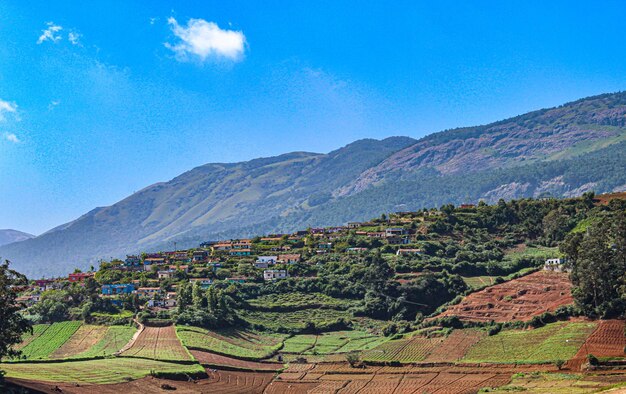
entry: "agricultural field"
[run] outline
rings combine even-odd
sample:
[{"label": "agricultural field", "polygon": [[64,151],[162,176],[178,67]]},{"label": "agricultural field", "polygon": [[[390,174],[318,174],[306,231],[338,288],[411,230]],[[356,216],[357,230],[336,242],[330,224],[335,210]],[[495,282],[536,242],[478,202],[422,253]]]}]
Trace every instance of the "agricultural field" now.
[{"label": "agricultural field", "polygon": [[372,349],[362,353],[362,360],[372,362],[390,362],[413,363],[422,361],[431,354],[436,347],[440,344],[441,340],[439,337],[430,338],[420,335],[415,335],[412,337],[387,341]]},{"label": "agricultural field", "polygon": [[200,374],[205,370],[198,364],[189,365],[144,359],[118,358],[103,359],[82,361],[23,363],[11,363],[1,364],[2,369],[6,371],[7,377],[48,382],[71,382],[75,384],[108,384],[119,383],[142,378],[151,374],[150,372]]},{"label": "agricultural field", "polygon": [[560,256],[560,251],[559,253],[558,247],[548,247],[536,245],[537,246],[529,246],[522,244],[514,248],[505,251],[505,257],[509,260],[514,260],[522,258],[538,258],[545,259],[552,258]]},{"label": "agricultural field", "polygon": [[146,358],[150,359],[168,361],[191,361],[192,357],[188,350],[182,344],[178,337],[174,326],[158,327],[150,327],[146,326],[136,339],[130,348],[121,353],[121,356],[126,357]]},{"label": "agricultural field", "polygon": [[378,367],[352,368],[344,364],[319,364],[311,368],[302,370],[289,368],[285,373],[281,373],[266,389],[265,393],[325,393],[329,392],[346,393],[445,393],[453,394],[474,393],[483,388],[497,387],[509,383],[513,372],[508,370],[494,370],[486,368],[431,367],[427,368],[411,367]]},{"label": "agricultural field", "polygon": [[98,342],[84,352],[75,355],[76,358],[90,358],[111,356],[121,350],[130,341],[137,330],[134,326],[108,326],[104,334]]},{"label": "agricultural field", "polygon": [[177,326],[177,332],[183,343],[186,348],[206,351],[228,356],[251,360],[257,360],[269,358],[281,348],[283,340],[288,336],[281,334],[261,334],[248,330],[228,329],[217,331],[211,331],[197,327]]},{"label": "agricultural field", "polygon": [[37,334],[28,339],[28,343],[21,348],[23,358],[27,360],[38,360],[47,359],[60,347],[78,330],[82,323],[77,321],[67,321],[44,325],[35,326],[34,330]]},{"label": "agricultural field", "polygon": [[[609,375],[589,376],[578,374],[552,373],[519,373],[514,375],[510,384],[505,385],[495,389],[489,390],[490,393],[499,393],[522,392],[552,394],[581,394],[593,392],[602,392],[614,388],[625,387],[626,375]],[[624,391],[614,391],[621,393]]]},{"label": "agricultural field", "polygon": [[353,302],[346,300],[334,298],[321,293],[306,293],[295,292],[291,293],[276,294],[261,296],[254,299],[248,300],[249,305],[257,309],[269,311],[274,310],[280,311],[289,310],[295,310],[311,308],[344,309],[353,306]]},{"label": "agricultural field", "polygon": [[302,353],[311,349],[314,347],[317,340],[317,335],[309,335],[304,334],[300,335],[296,335],[285,340],[283,347],[281,350],[282,353]]},{"label": "agricultural field", "polygon": [[341,318],[348,321],[353,319],[352,313],[346,311],[327,309],[311,308],[288,312],[249,311],[245,310],[240,311],[239,316],[251,324],[265,327],[270,330],[277,331],[283,329],[289,329],[300,330],[304,328],[308,322],[314,323],[315,327],[320,327],[336,321]]},{"label": "agricultural field", "polygon": [[207,352],[195,350],[192,350],[191,353],[194,357],[201,365],[213,367],[224,367],[244,370],[259,371],[278,371],[284,368],[284,364],[278,363],[260,362],[243,360],[229,357]]},{"label": "agricultural field", "polygon": [[439,338],[441,342],[435,347],[437,348],[424,359],[424,362],[455,362],[464,357],[469,350],[483,338],[486,336],[486,331],[475,329],[463,329],[461,330],[454,330],[450,335]]},{"label": "agricultural field", "polygon": [[471,347],[461,362],[476,363],[551,363],[559,360],[566,361],[574,356],[590,334],[594,331],[597,323],[591,322],[557,322],[532,330],[506,330],[492,336],[483,337],[475,346]]},{"label": "agricultural field", "polygon": [[566,273],[539,271],[534,273],[475,292],[466,297],[458,304],[448,307],[448,309],[437,317],[456,315],[463,321],[487,322],[492,320],[497,322],[518,321],[527,321],[538,315],[548,311],[553,311],[561,306],[572,304],[573,300],[571,293],[571,284]]},{"label": "agricultural field", "polygon": [[579,349],[578,353],[567,363],[568,368],[574,371],[579,371],[581,367],[587,360],[587,355],[592,354],[602,360],[611,359],[618,359],[626,357],[625,351],[626,347],[625,324],[624,320],[606,320],[598,322],[597,328],[593,332]]},{"label": "agricultural field", "polygon": [[498,276],[477,276],[473,277],[462,277],[464,282],[473,289],[484,288],[482,287],[490,286],[495,284],[495,280]]},{"label": "agricultural field", "polygon": [[66,342],[51,354],[50,358],[55,359],[63,359],[72,357],[78,354],[86,352],[102,339],[108,330],[108,327],[104,326],[82,324],[76,331]]}]

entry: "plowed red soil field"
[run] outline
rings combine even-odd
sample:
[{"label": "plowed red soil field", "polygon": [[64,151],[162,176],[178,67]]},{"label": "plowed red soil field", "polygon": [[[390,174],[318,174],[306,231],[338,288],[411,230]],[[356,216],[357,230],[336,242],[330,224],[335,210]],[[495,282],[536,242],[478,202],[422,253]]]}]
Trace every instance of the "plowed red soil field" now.
[{"label": "plowed red soil field", "polygon": [[526,321],[547,311],[552,311],[563,305],[571,304],[573,300],[571,293],[571,284],[566,273],[560,273],[540,271],[532,274],[478,291],[464,298],[459,304],[451,306],[437,317],[455,315],[465,321],[489,321],[493,320],[497,322],[518,321]]},{"label": "plowed red soil field", "polygon": [[174,326],[160,327],[147,327],[147,325],[137,338],[131,347],[122,353],[122,356],[133,357],[140,357],[161,360],[183,361],[191,360],[189,353],[182,345],[176,334]]},{"label": "plowed red soil field", "polygon": [[626,345],[626,337],[624,334],[625,320],[606,320],[600,322],[594,332],[590,335],[574,357],[567,362],[567,368],[578,371],[586,361],[587,354],[592,354],[597,357],[601,358],[608,357],[625,357],[624,349]]},{"label": "plowed red soil field", "polygon": [[198,362],[204,366],[217,367],[224,367],[249,370],[254,371],[277,371],[283,369],[285,365],[278,363],[264,363],[251,361],[247,361],[224,356],[208,352],[194,350],[190,350],[191,353]]},{"label": "plowed red soil field", "polygon": [[441,343],[436,347],[435,351],[431,352],[424,360],[424,362],[454,362],[464,357],[468,350],[487,334],[483,331],[473,330],[454,330],[450,335],[442,339]]}]

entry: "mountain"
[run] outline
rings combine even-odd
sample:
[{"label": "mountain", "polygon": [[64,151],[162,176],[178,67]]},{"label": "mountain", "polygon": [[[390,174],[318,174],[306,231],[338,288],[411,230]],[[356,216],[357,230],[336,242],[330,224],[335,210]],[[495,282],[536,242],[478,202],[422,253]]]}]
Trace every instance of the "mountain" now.
[{"label": "mountain", "polygon": [[340,224],[350,220],[366,219],[385,211],[411,210],[451,203],[475,202],[482,199],[494,202],[501,198],[576,196],[587,191],[605,192],[626,190],[626,92],[584,98],[555,108],[544,109],[487,125],[443,131],[417,140],[405,137],[395,137],[382,140],[360,140],[328,154],[297,152],[239,163],[214,163],[195,168],[169,181],[152,185],[111,206],[98,208],[73,221],[30,240],[0,247],[0,255],[15,262],[15,267],[32,276],[64,274],[76,267],[83,268],[101,258],[120,257],[127,253],[174,248],[174,242],[181,247],[191,247],[204,240],[228,237],[240,237],[269,232],[286,232],[313,226]]},{"label": "mountain", "polygon": [[30,234],[10,229],[0,230],[0,246],[29,239],[36,237]]}]

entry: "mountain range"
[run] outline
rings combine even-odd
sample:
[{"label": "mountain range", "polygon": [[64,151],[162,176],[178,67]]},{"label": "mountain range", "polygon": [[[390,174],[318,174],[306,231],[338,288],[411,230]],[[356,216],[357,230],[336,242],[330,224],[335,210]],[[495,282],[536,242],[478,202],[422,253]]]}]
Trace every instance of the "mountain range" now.
[{"label": "mountain range", "polygon": [[0,246],[6,245],[11,243],[23,241],[29,239],[34,238],[35,236],[27,233],[11,229],[0,229]]},{"label": "mountain range", "polygon": [[367,219],[385,212],[420,209],[442,205],[527,197],[569,197],[592,191],[599,192],[626,191],[626,91],[586,98],[554,108],[540,110],[487,125],[442,131],[417,140],[406,137],[393,137],[382,140],[360,140],[327,154],[296,152],[238,163],[212,163],[195,168],[169,181],[151,185],[113,205],[94,209],[73,221],[55,228],[37,237],[0,247],[0,256],[14,261],[14,267],[32,277],[63,275],[77,267],[85,268],[99,260],[142,252],[194,246],[203,241],[229,237],[244,237],[271,232],[289,232],[311,226],[336,225],[349,221]]}]

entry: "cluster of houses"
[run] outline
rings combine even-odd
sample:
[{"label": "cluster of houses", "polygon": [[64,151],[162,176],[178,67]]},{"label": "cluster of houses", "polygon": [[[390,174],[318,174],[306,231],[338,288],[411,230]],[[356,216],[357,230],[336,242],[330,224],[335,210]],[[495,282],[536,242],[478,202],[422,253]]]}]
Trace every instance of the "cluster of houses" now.
[{"label": "cluster of houses", "polygon": [[[130,283],[101,283],[101,297],[106,298],[117,304],[124,295],[135,295],[146,301],[146,308],[171,308],[176,306],[176,285],[161,286],[163,282],[169,280],[170,284],[186,280],[205,289],[212,285],[220,268],[228,268],[246,263],[255,270],[262,270],[262,279],[269,282],[289,278],[289,265],[305,262],[312,256],[334,252],[339,253],[366,253],[369,247],[339,247],[340,241],[349,234],[362,238],[379,240],[379,244],[391,245],[397,256],[416,255],[422,253],[421,249],[410,246],[415,243],[417,231],[413,226],[409,226],[417,215],[424,217],[438,215],[438,211],[426,212],[398,212],[389,219],[367,222],[351,222],[344,226],[314,228],[289,234],[273,234],[263,237],[251,239],[236,239],[204,242],[194,249],[169,251],[126,256],[125,260],[114,260],[102,265],[101,269],[149,273],[150,286],[141,286],[139,281],[135,280]],[[83,283],[86,279],[94,276],[94,272],[69,274],[67,278],[36,280],[19,301],[27,305],[39,302],[41,292],[61,288],[68,283]],[[235,283],[243,283],[261,278],[260,274],[256,277],[234,276],[221,279]],[[164,291],[165,287],[173,291]]]}]

